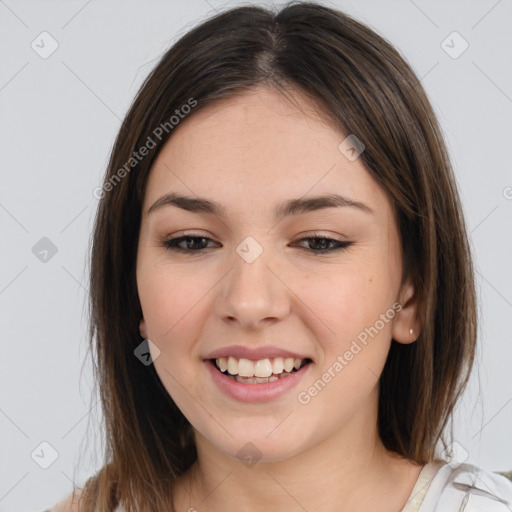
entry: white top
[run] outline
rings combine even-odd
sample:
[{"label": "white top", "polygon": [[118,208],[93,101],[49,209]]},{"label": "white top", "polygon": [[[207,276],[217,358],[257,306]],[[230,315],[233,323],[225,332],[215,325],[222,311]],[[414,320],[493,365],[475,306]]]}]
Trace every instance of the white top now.
[{"label": "white top", "polygon": [[400,512],[512,512],[512,482],[504,476],[478,467],[468,463],[448,463],[442,459],[425,464],[406,504]]},{"label": "white top", "polygon": [[[512,512],[512,482],[504,476],[478,467],[468,463],[448,463],[443,460],[437,460],[424,465],[420,473],[406,504],[400,512]],[[126,512],[120,503],[114,512]]]}]

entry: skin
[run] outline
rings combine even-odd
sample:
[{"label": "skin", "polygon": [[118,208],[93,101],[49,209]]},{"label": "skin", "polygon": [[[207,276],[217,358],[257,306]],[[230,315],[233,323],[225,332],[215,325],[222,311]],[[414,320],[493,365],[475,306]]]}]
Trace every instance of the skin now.
[{"label": "skin", "polygon": [[[262,87],[241,96],[228,98],[200,110],[181,122],[155,161],[146,188],[137,257],[137,284],[143,315],[140,325],[140,335],[151,340],[161,351],[153,364],[165,387],[194,428],[199,461],[177,481],[175,510],[221,511],[227,509],[249,511],[288,510],[356,511],[373,510],[396,512],[404,506],[422,467],[385,450],[377,431],[378,382],[393,338],[400,343],[412,343],[419,335],[414,287],[407,281],[401,289],[402,260],[400,239],[389,199],[358,159],[351,161],[337,149],[346,136],[320,116],[315,105],[297,91],[293,92],[300,108],[272,89]],[[252,346],[276,345],[308,356],[314,361],[308,376],[284,396],[262,404],[242,403],[224,395],[213,382],[202,361],[207,352],[232,344]],[[298,402],[297,393],[308,389],[351,345],[361,331],[371,326],[397,302],[403,307],[308,404]],[[274,205],[288,199],[335,192],[367,204],[376,212],[372,215],[352,207],[330,208],[275,221],[272,215]],[[226,206],[227,218],[189,212],[170,205],[147,215],[148,208],[162,195],[171,191],[194,196],[205,196]],[[194,236],[211,238],[202,253],[179,254],[162,245],[170,236],[183,236],[183,230],[194,230]],[[353,242],[353,246],[320,257],[313,252],[318,246],[301,240],[311,234]],[[235,249],[249,235],[263,247],[263,253],[249,265]],[[252,468],[242,463],[235,455],[249,441],[261,452],[261,459]]]}]

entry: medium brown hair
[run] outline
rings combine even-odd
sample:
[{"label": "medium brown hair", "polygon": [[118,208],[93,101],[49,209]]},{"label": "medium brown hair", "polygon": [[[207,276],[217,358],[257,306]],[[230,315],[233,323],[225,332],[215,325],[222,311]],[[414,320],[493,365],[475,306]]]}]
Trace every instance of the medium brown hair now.
[{"label": "medium brown hair", "polygon": [[92,236],[90,286],[90,347],[94,353],[96,382],[99,389],[105,427],[105,461],[100,471],[88,480],[82,493],[83,510],[113,510],[121,498],[126,510],[164,511],[170,504],[172,482],[195,462],[196,452],[189,424],[160,381],[153,365],[145,366],[133,353],[140,343],[139,324],[142,314],[136,283],[136,259],[144,192],[152,164],[174,129],[168,124],[156,147],[134,165],[126,166],[135,151],[155,138],[155,130],[193,98],[196,103],[189,116],[218,99],[240,94],[263,85],[280,91],[299,90],[314,101],[322,115],[346,135],[355,134],[367,148],[358,158],[390,198],[400,234],[404,261],[402,282],[411,277],[417,295],[421,334],[413,344],[392,343],[380,380],[378,427],[383,444],[389,450],[422,464],[432,460],[438,439],[446,446],[444,429],[459,398],[465,388],[473,365],[477,331],[476,297],[470,247],[452,168],[436,117],[418,78],[396,49],[377,33],[340,11],[310,2],[291,2],[277,12],[257,6],[238,7],[211,17],[181,37],[163,56],[142,85],[123,122],[111,153]]}]

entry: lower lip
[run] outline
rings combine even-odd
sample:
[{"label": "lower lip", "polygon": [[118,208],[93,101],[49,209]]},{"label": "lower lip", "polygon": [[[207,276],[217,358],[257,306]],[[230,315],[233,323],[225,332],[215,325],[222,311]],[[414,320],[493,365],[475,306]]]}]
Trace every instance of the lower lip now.
[{"label": "lower lip", "polygon": [[268,383],[244,384],[231,379],[223,373],[209,360],[205,360],[204,362],[214,381],[221,391],[233,398],[239,401],[257,403],[269,401],[282,395],[296,386],[299,382],[310,370],[311,362],[307,364],[297,371],[288,376]]}]

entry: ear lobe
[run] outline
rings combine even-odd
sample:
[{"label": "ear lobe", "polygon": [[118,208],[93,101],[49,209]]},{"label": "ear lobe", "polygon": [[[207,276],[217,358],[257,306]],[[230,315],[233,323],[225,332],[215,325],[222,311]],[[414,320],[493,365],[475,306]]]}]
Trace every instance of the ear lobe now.
[{"label": "ear lobe", "polygon": [[141,337],[145,339],[148,339],[146,322],[145,322],[144,318],[142,318],[139,325],[139,329]]},{"label": "ear lobe", "polygon": [[417,319],[418,313],[418,305],[417,298],[413,284],[408,280],[401,290],[398,302],[402,305],[402,309],[398,312],[393,321],[392,334],[393,339],[399,343],[406,344],[412,343],[418,339],[420,333],[421,325]]}]

